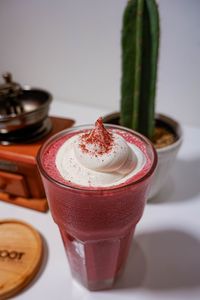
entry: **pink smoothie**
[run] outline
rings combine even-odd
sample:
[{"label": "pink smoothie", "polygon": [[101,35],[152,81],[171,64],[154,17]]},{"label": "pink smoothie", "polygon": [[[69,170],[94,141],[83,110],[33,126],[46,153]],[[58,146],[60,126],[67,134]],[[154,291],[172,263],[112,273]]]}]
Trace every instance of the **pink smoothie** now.
[{"label": "pink smoothie", "polygon": [[41,173],[45,188],[46,194],[54,221],[59,227],[66,251],[73,276],[86,287],[91,290],[97,290],[111,287],[115,279],[123,267],[125,263],[135,227],[142,216],[152,175],[154,171],[157,161],[156,154],[150,142],[145,138],[140,135],[122,127],[114,126],[109,126],[109,130],[119,134],[127,141],[136,145],[144,154],[146,158],[146,162],[143,168],[135,175],[127,181],[122,184],[112,187],[97,187],[99,188],[78,186],[62,178],[55,166],[55,157],[58,150],[65,141],[74,135],[88,129],[88,126],[82,128],[76,127],[61,133],[57,135],[45,143],[38,156],[38,165]]}]

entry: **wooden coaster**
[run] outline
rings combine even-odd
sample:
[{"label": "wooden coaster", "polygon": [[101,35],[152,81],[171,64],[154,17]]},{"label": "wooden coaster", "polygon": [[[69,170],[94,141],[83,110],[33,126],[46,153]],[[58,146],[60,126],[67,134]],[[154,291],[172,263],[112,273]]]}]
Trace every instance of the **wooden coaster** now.
[{"label": "wooden coaster", "polygon": [[17,220],[9,219],[4,220],[0,220],[0,300],[5,299],[14,295],[24,288],[37,273],[41,264],[43,248],[42,243],[42,239],[38,232],[31,226],[23,222]]}]

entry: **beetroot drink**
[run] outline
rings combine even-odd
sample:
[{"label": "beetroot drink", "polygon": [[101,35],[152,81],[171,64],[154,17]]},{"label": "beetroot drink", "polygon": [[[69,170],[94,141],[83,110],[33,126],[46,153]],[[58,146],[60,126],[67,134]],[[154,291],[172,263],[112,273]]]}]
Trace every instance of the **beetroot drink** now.
[{"label": "beetroot drink", "polygon": [[143,136],[131,130],[119,126],[109,125],[104,126],[101,118],[96,121],[96,126],[77,126],[59,133],[47,140],[40,150],[37,159],[52,216],[60,231],[73,277],[90,290],[98,290],[112,287],[113,283],[125,264],[135,227],[142,216],[151,180],[157,161],[156,153],[150,142]]}]

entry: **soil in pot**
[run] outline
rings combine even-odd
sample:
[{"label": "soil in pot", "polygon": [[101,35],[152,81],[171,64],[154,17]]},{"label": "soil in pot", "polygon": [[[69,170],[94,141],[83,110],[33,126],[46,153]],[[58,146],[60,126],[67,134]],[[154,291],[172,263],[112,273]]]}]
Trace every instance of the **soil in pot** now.
[{"label": "soil in pot", "polygon": [[170,145],[174,143],[178,138],[178,137],[173,128],[166,123],[161,120],[157,119],[156,118],[155,130],[154,137],[153,135],[152,141],[156,149],[159,149]]},{"label": "soil in pot", "polygon": [[[170,145],[174,143],[178,138],[178,137],[176,133],[170,125],[162,120],[158,119],[156,119],[155,129],[155,133],[152,139],[152,143],[153,143],[156,149],[159,149]],[[120,118],[119,113],[113,113],[113,114],[106,116],[103,119],[104,123],[112,124],[116,125],[120,125],[120,121],[119,123]]]}]

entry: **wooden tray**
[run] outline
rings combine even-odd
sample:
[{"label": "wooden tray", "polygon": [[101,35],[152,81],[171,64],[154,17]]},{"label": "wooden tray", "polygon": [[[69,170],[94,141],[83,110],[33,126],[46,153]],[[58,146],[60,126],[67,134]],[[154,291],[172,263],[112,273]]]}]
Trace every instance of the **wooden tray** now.
[{"label": "wooden tray", "polygon": [[42,239],[39,233],[31,226],[23,222],[17,220],[9,219],[4,220],[0,220],[0,300],[7,299],[22,290],[33,278],[37,273],[40,267],[42,259],[43,247],[42,243]]}]

